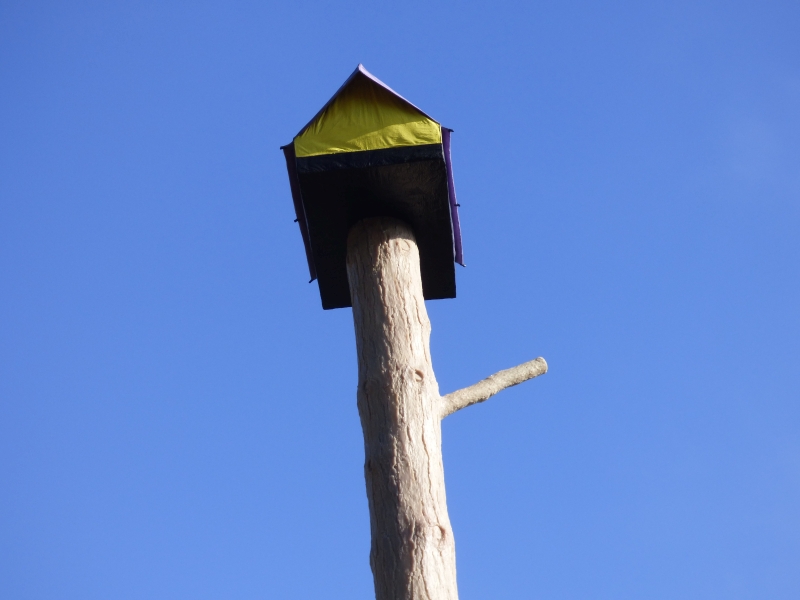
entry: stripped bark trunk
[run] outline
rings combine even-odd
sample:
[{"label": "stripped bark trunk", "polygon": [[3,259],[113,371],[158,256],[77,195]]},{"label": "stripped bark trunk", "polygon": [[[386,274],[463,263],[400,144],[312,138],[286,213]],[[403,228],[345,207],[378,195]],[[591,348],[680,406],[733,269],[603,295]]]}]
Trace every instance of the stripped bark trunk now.
[{"label": "stripped bark trunk", "polygon": [[365,444],[365,472],[372,538],[370,557],[377,600],[457,600],[454,540],[446,505],[441,446],[441,415],[439,391],[432,367],[429,343],[431,329],[424,302],[419,269],[419,253],[411,230],[401,222],[388,219],[369,219],[359,223],[351,230],[348,241],[347,269],[353,306],[359,373],[357,397]]},{"label": "stripped bark trunk", "polygon": [[351,229],[348,240],[347,267],[355,327],[359,372],[357,397],[365,444],[365,473],[372,536],[370,558],[377,600],[457,600],[454,538],[447,511],[441,448],[441,418],[462,408],[483,401],[499,391],[546,372],[547,366],[542,358],[499,373],[468,388],[440,397],[432,365],[429,343],[431,328],[424,302],[420,274],[419,252],[411,229],[400,221],[384,218],[362,220]]}]

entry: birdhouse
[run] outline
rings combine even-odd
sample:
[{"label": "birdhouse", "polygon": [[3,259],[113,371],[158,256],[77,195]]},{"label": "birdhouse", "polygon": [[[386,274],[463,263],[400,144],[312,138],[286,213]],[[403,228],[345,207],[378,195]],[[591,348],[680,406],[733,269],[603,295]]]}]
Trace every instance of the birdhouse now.
[{"label": "birdhouse", "polygon": [[323,308],[330,309],[352,306],[346,270],[347,236],[351,227],[364,218],[385,216],[397,218],[408,224],[414,232],[419,250],[423,294],[426,299],[455,298],[455,263],[463,264],[460,229],[450,156],[450,131],[380,81],[359,65],[331,99],[284,149],[296,215],[305,247],[311,279],[317,279]]}]

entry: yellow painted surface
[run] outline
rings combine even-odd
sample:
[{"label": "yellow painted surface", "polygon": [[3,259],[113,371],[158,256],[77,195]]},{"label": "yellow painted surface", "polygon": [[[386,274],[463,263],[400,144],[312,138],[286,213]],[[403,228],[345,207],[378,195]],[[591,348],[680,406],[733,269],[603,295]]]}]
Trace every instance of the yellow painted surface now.
[{"label": "yellow painted surface", "polygon": [[296,157],[302,157],[438,143],[442,142],[440,125],[397,96],[364,76],[356,76],[325,110],[294,139]]}]

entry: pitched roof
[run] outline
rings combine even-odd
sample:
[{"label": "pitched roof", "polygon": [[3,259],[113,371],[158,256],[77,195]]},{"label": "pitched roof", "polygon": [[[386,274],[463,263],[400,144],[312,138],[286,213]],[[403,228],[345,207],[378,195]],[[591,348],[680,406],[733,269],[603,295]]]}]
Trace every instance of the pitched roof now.
[{"label": "pitched roof", "polygon": [[356,69],[334,95],[306,126],[294,138],[295,153],[298,158],[322,155],[442,143],[441,127],[439,123],[368,72],[361,64]]}]

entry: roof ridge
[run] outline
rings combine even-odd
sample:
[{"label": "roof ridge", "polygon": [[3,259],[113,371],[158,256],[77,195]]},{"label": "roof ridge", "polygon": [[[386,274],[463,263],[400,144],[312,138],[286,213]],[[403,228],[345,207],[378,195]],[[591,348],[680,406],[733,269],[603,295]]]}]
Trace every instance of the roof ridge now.
[{"label": "roof ridge", "polygon": [[372,74],[360,63],[351,74],[319,111],[301,129],[294,137],[298,137],[332,104],[343,90],[351,83],[354,78],[360,74],[366,77],[374,83],[380,86],[419,112],[424,116],[438,124],[439,122],[408,100]]}]

